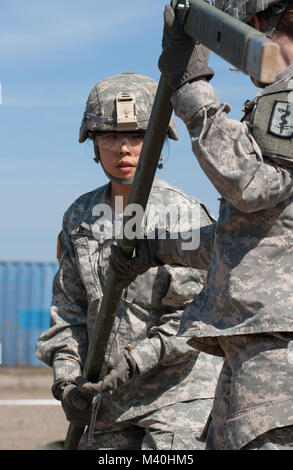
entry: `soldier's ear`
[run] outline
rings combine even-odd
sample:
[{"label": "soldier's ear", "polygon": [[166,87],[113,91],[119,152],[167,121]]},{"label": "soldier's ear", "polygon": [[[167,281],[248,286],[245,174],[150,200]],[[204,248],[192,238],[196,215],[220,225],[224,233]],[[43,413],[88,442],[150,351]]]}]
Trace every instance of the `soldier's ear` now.
[{"label": "soldier's ear", "polygon": [[257,14],[253,16],[249,22],[250,25],[257,30],[261,32],[265,32],[268,21],[267,20],[263,15],[261,15]]},{"label": "soldier's ear", "polygon": [[249,24],[254,28],[259,31],[261,31],[261,24],[260,19],[257,14],[255,15],[250,19]]}]

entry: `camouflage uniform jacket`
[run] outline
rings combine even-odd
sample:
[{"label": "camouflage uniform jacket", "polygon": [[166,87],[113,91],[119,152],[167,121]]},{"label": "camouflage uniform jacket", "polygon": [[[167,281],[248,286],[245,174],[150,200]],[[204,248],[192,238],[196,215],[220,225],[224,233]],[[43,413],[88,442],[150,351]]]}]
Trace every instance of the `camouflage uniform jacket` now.
[{"label": "camouflage uniform jacket", "polygon": [[[220,364],[219,358],[213,358],[197,351],[185,344],[184,338],[175,337],[183,308],[201,291],[204,280],[204,272],[187,268],[162,266],[152,269],[135,280],[122,295],[106,355],[106,361],[109,368],[117,365],[125,347],[129,345],[140,370],[140,375],[111,395],[103,398],[107,401],[112,400],[111,409],[115,416],[113,420],[123,421],[170,404],[200,398],[213,398]],[[78,198],[64,215],[63,228],[60,238],[61,246],[59,258],[60,265],[54,281],[50,328],[42,334],[37,343],[37,357],[54,368],[55,378],[73,378],[81,373],[87,352],[89,340],[93,331],[95,317],[99,309],[107,277],[110,249],[112,242],[113,212],[105,219],[105,231],[95,230],[97,204],[107,204],[109,187],[108,184]],[[155,179],[149,199],[148,208],[153,204],[163,204],[164,211],[169,203],[178,204],[186,210],[198,205],[202,225],[210,224],[212,220],[204,206],[196,200],[160,179]]]},{"label": "camouflage uniform jacket", "polygon": [[[221,355],[217,337],[224,335],[233,335],[280,331],[293,332],[293,278],[292,274],[293,254],[293,211],[292,106],[290,98],[293,82],[293,65],[277,76],[277,81],[260,92],[255,99],[245,105],[245,115],[241,122],[228,118],[230,107],[220,101],[212,86],[208,82],[200,81],[187,84],[174,93],[172,100],[176,114],[186,122],[191,138],[193,151],[203,170],[222,196],[217,224],[213,226],[214,250],[205,285],[195,305],[188,306],[182,319],[181,334],[197,338],[191,343],[202,350]],[[267,102],[269,107],[261,115],[264,129],[260,138],[254,124],[258,107]],[[201,247],[192,254],[192,260],[184,265],[200,266],[202,261]],[[278,115],[272,104],[284,102]],[[201,230],[201,241],[203,248],[207,227]],[[274,146],[267,148],[274,138]],[[262,101],[265,96],[271,101]],[[287,119],[282,119],[287,111]],[[275,136],[272,131],[273,124]]]}]

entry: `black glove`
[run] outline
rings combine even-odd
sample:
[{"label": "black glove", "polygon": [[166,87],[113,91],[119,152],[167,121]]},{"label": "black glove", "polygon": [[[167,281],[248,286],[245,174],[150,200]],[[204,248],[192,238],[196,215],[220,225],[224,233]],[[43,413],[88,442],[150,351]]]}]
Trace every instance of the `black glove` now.
[{"label": "black glove", "polygon": [[139,370],[135,361],[129,352],[126,350],[118,366],[111,371],[105,378],[97,383],[93,383],[88,381],[82,376],[76,378],[75,380],[78,385],[78,389],[81,394],[85,399],[89,401],[96,395],[103,392],[108,392],[112,390],[117,389],[128,381],[132,377],[136,374],[139,374]]},{"label": "black glove", "polygon": [[78,384],[74,380],[58,379],[52,387],[52,392],[55,398],[61,401],[62,407],[65,413],[67,420],[78,426],[85,426],[89,424],[91,415],[91,399],[83,396],[80,392],[78,388]]},{"label": "black glove", "polygon": [[162,44],[163,51],[159,59],[158,67],[163,74],[173,90],[180,88],[184,84],[199,78],[203,78],[209,81],[214,75],[214,71],[208,66],[209,54],[209,50],[195,41],[186,34],[175,16],[174,10],[170,5],[166,5],[164,13],[164,28]]},{"label": "black glove", "polygon": [[124,289],[140,275],[144,273],[152,267],[155,267],[163,264],[157,256],[158,245],[159,241],[156,239],[138,239],[136,243],[136,256],[130,259],[126,257],[122,251],[118,246],[114,245],[111,246],[111,256],[109,262],[111,267],[116,273],[120,279],[116,285],[117,290]]}]

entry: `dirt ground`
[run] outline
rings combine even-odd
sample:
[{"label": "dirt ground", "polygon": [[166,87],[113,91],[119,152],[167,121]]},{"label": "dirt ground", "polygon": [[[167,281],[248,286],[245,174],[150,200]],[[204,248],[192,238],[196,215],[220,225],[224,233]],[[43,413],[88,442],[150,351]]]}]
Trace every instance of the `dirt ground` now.
[{"label": "dirt ground", "polygon": [[[50,389],[52,384],[51,369],[43,368],[13,369],[0,368],[0,450],[34,450],[39,449],[49,442],[65,439],[69,423],[66,420],[60,404],[52,397]],[[41,400],[41,402],[35,404],[34,399]],[[44,399],[50,399],[48,403]],[[16,400],[26,400],[20,402]]]}]

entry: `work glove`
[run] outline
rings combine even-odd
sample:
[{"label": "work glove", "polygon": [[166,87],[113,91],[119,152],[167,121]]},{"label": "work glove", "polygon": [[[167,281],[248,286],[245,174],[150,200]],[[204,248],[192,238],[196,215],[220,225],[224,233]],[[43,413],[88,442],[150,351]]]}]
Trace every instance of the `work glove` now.
[{"label": "work glove", "polygon": [[136,362],[129,352],[126,349],[125,352],[121,359],[118,366],[112,369],[110,373],[106,375],[104,379],[96,383],[90,382],[84,377],[80,376],[76,377],[75,381],[78,386],[78,389],[80,393],[87,401],[91,401],[93,397],[100,393],[107,392],[118,389],[119,387],[123,385],[132,377],[136,374],[139,375],[139,370],[137,366]]},{"label": "work glove", "polygon": [[75,380],[58,379],[52,387],[52,392],[55,398],[61,401],[62,407],[65,413],[67,420],[74,424],[78,426],[85,426],[89,424],[91,415],[91,399],[82,395],[78,389],[78,385]]},{"label": "work glove", "polygon": [[163,51],[159,59],[158,65],[160,70],[173,90],[180,88],[184,84],[195,80],[201,78],[209,80],[214,76],[214,71],[208,66],[209,54],[209,50],[195,41],[186,34],[180,24],[176,17],[173,9],[170,5],[166,5],[164,13],[164,27],[162,45]]},{"label": "work glove", "polygon": [[114,270],[119,278],[119,280],[116,285],[117,290],[123,289],[127,287],[135,280],[137,276],[143,274],[151,268],[164,264],[158,257],[159,245],[159,241],[156,239],[143,239],[138,239],[136,243],[136,256],[133,258],[127,258],[119,247],[115,245],[111,245],[111,256],[109,262],[113,272]]}]

